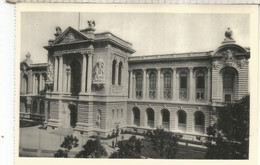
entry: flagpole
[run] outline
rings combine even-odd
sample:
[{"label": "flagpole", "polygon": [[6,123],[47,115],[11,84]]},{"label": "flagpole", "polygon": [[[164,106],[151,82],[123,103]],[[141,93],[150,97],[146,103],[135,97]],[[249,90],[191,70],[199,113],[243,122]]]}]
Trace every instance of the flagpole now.
[{"label": "flagpole", "polygon": [[80,30],[80,13],[79,11],[78,20],[78,30]]}]

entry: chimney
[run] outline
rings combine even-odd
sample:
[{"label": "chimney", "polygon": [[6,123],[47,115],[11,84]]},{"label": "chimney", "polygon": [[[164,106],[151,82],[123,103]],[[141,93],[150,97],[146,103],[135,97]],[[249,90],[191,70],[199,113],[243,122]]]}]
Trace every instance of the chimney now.
[{"label": "chimney", "polygon": [[94,29],[95,25],[95,21],[93,20],[89,20],[88,23],[88,28],[80,30],[80,32],[81,32],[87,36],[88,37],[92,39],[94,39],[94,35],[95,27]]}]

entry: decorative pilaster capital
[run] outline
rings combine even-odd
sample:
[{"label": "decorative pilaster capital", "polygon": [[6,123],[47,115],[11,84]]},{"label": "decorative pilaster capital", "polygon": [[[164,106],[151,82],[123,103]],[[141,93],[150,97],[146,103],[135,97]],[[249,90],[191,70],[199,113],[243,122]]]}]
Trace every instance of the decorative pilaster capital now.
[{"label": "decorative pilaster capital", "polygon": [[127,70],[130,72],[133,72],[133,69],[132,68]]},{"label": "decorative pilaster capital", "polygon": [[146,68],[142,68],[142,71],[145,72],[146,72],[147,69]]},{"label": "decorative pilaster capital", "polygon": [[176,67],[172,67],[172,70],[175,71],[176,71],[177,68]]},{"label": "decorative pilaster capital", "polygon": [[89,58],[92,58],[94,54],[94,51],[88,51],[87,54]]},{"label": "decorative pilaster capital", "polygon": [[207,66],[208,71],[209,70],[213,67],[209,65],[210,66]]},{"label": "decorative pilaster capital", "polygon": [[157,71],[161,71],[161,68],[157,67],[156,69]]},{"label": "decorative pilaster capital", "polygon": [[188,67],[191,72],[194,68],[195,67]]}]

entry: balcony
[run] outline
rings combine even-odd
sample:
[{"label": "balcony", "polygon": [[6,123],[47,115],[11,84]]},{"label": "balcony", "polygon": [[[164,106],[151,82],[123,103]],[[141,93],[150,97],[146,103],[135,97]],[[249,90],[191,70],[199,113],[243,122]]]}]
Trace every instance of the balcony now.
[{"label": "balcony", "polygon": [[140,90],[136,90],[136,97],[137,99],[141,99],[142,97],[142,91]]},{"label": "balcony", "polygon": [[195,131],[200,133],[204,133],[205,132],[205,128],[204,125],[195,125]]},{"label": "balcony", "polygon": [[170,126],[169,122],[162,122],[162,123],[163,128],[167,129],[168,131],[170,127],[168,126]]},{"label": "balcony", "polygon": [[182,131],[186,132],[186,124],[180,123],[178,123],[178,129]]},{"label": "balcony", "polygon": [[154,120],[148,120],[148,127],[153,128],[154,128]]},{"label": "balcony", "polygon": [[154,99],[156,98],[156,90],[149,90],[149,98]]},{"label": "balcony", "polygon": [[180,89],[179,92],[179,98],[182,100],[187,100],[188,98],[188,94],[187,89]]},{"label": "balcony", "polygon": [[167,99],[171,99],[171,93],[170,89],[166,89],[163,91],[163,95],[164,97],[162,98],[169,100]]},{"label": "balcony", "polygon": [[134,119],[134,125],[136,126],[140,126],[140,119]]}]

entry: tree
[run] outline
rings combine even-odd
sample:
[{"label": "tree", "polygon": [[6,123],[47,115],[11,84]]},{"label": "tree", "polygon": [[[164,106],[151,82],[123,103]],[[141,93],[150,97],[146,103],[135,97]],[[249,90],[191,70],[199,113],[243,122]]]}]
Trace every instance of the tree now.
[{"label": "tree", "polygon": [[107,154],[106,150],[105,149],[101,144],[100,140],[98,139],[96,140],[88,140],[84,146],[83,145],[83,150],[80,151],[76,156],[76,158],[99,158],[103,156],[106,156]]},{"label": "tree", "polygon": [[238,102],[233,104],[229,104],[223,107],[218,108],[218,120],[216,124],[207,128],[208,139],[207,140],[207,149],[206,158],[211,159],[248,159],[249,145],[249,121],[250,97],[246,96]]},{"label": "tree", "polygon": [[136,138],[136,136],[133,136],[128,140],[118,142],[118,144],[119,150],[117,152],[113,152],[110,157],[111,158],[140,158],[141,151],[141,147],[142,143],[141,140]]},{"label": "tree", "polygon": [[68,136],[64,138],[64,140],[60,146],[61,148],[65,148],[63,149],[59,149],[54,155],[54,157],[68,157],[68,153],[69,153],[71,149],[78,146],[78,140],[77,138],[72,136],[73,135],[68,135]]},{"label": "tree", "polygon": [[160,158],[164,158],[168,159],[175,158],[176,155],[178,151],[178,138],[171,132],[166,131],[162,128],[157,128],[157,129],[152,131],[148,131],[146,134],[146,141],[150,142],[150,143],[152,146],[152,148]]}]

